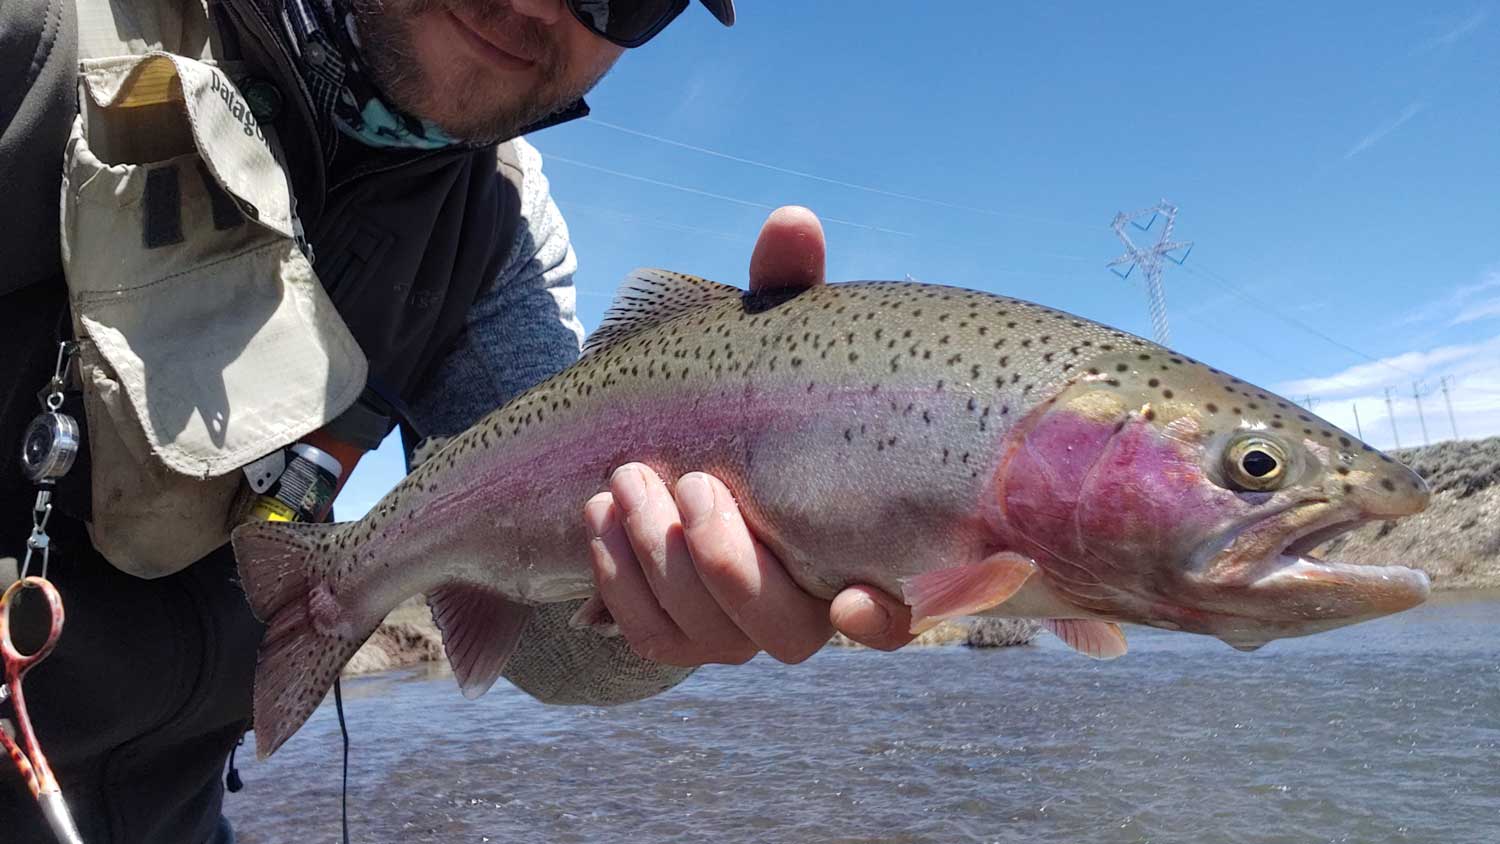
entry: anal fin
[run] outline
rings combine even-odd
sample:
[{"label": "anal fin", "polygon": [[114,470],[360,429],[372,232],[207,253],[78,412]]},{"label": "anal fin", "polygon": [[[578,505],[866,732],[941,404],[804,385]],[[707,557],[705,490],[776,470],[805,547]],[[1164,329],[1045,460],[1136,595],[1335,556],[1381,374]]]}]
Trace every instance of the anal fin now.
[{"label": "anal fin", "polygon": [[979,613],[1002,603],[1014,595],[1037,570],[1036,563],[1025,557],[1008,551],[990,556],[979,563],[927,572],[903,582],[903,597],[912,610],[911,633],[918,634],[947,619]]},{"label": "anal fin", "polygon": [[1086,619],[1045,619],[1043,625],[1071,648],[1092,658],[1100,660],[1111,660],[1127,653],[1126,636],[1118,625],[1110,622]]},{"label": "anal fin", "polygon": [[459,687],[466,698],[475,699],[486,693],[499,677],[506,663],[517,647],[522,633],[532,613],[532,607],[511,601],[497,591],[467,583],[454,582],[435,589],[427,597],[435,623],[442,635],[445,650]]}]

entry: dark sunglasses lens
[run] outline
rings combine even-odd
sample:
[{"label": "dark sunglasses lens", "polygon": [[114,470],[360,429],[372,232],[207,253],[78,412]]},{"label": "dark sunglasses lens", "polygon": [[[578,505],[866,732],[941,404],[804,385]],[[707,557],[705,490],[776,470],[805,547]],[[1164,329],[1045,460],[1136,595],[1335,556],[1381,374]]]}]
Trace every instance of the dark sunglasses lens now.
[{"label": "dark sunglasses lens", "polygon": [[636,46],[653,36],[682,11],[688,4],[683,0],[569,0],[569,5],[575,16],[586,26],[598,34],[618,44]]}]

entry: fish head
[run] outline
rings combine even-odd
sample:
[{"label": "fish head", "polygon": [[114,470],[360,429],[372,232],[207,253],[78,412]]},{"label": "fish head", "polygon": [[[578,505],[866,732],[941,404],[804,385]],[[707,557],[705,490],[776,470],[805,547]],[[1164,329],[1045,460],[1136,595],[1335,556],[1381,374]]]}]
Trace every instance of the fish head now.
[{"label": "fish head", "polygon": [[1313,633],[1409,609],[1427,599],[1430,584],[1424,573],[1400,566],[1363,566],[1318,559],[1311,551],[1337,535],[1371,521],[1396,519],[1425,509],[1431,493],[1418,474],[1287,399],[1157,346],[1098,357],[1012,430],[997,472],[994,522],[1008,545],[1032,556],[1055,594],[1095,617],[1212,635],[1239,649],[1252,650],[1274,639]]}]

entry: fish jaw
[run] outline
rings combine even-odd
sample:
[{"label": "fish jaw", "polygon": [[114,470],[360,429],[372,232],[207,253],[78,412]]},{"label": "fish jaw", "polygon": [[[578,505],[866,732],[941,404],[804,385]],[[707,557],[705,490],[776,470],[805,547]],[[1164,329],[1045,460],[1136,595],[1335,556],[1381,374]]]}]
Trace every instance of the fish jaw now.
[{"label": "fish jaw", "polygon": [[1331,539],[1385,516],[1352,511],[1358,499],[1341,502],[1315,500],[1288,508],[1239,533],[1200,567],[1186,574],[1184,588],[1195,596],[1196,611],[1182,620],[1181,627],[1212,634],[1239,650],[1253,650],[1274,639],[1309,635],[1400,612],[1421,604],[1431,595],[1428,575],[1410,567],[1361,565],[1321,559],[1312,550]]}]

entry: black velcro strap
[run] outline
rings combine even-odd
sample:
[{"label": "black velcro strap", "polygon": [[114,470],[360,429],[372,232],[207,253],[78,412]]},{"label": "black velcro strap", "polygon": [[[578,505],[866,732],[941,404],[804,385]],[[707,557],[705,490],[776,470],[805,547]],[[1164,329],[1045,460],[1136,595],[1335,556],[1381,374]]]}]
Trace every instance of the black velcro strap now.
[{"label": "black velcro strap", "polygon": [[148,170],[143,197],[143,216],[144,244],[147,249],[153,249],[183,242],[180,180],[177,165],[172,164]]},{"label": "black velcro strap", "polygon": [[210,202],[214,229],[220,231],[231,229],[244,223],[244,217],[237,203],[221,186],[208,169],[206,163],[200,159],[197,168]]}]

